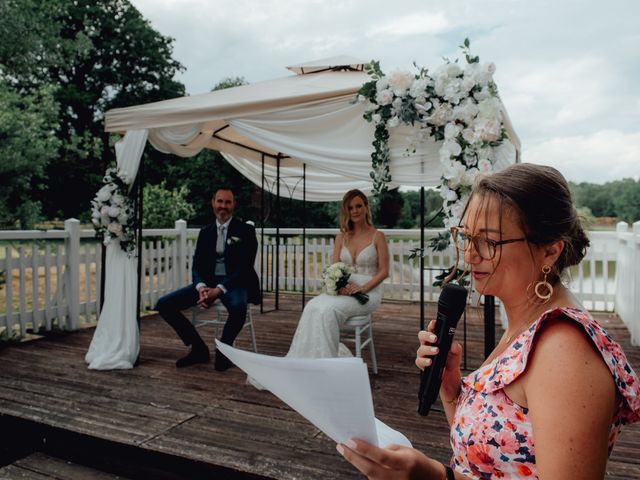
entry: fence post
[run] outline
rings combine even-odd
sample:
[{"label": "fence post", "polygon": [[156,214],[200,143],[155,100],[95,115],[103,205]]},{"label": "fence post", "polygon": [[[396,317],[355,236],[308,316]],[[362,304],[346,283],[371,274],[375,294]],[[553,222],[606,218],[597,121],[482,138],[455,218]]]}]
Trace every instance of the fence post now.
[{"label": "fence post", "polygon": [[69,329],[74,330],[79,328],[80,296],[79,268],[80,260],[80,222],[76,219],[72,218],[65,220],[64,226],[68,236],[65,241],[66,267],[65,273],[66,293],[69,323],[66,325]]},{"label": "fence post", "polygon": [[178,274],[178,289],[188,284],[189,282],[187,278],[187,264],[188,260],[187,245],[187,222],[181,219],[176,221],[175,222],[175,228],[177,232],[176,236],[177,248],[178,266],[177,270]]}]

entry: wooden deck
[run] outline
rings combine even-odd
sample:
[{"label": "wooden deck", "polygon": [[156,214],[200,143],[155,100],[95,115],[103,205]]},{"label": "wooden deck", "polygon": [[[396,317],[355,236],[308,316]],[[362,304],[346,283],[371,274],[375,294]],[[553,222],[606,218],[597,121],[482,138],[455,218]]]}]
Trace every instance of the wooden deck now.
[{"label": "wooden deck", "polygon": [[[133,479],[178,479],[211,478],[340,479],[363,478],[336,453],[334,443],[268,392],[260,392],[245,384],[245,376],[237,367],[223,373],[215,372],[211,363],[178,370],[174,361],[187,352],[172,330],[157,316],[144,317],[141,327],[141,356],[138,368],[121,371],[89,371],[83,362],[94,329],[53,335],[43,339],[0,347],[0,465],[14,463],[0,472],[0,478],[24,478],[5,473],[20,467],[15,461],[38,452],[104,472],[82,478],[108,478],[107,473]],[[375,339],[380,374],[371,377],[376,416],[408,437],[417,448],[444,462],[450,454],[445,416],[435,410],[425,419],[416,413],[419,375],[413,363],[419,314],[418,304],[384,303],[375,314]],[[254,309],[258,348],[264,354],[285,355],[300,314],[300,297],[281,297],[280,310],[261,315]],[[607,479],[640,479],[640,426],[636,424],[623,430],[609,463]],[[473,308],[468,316],[467,339],[468,368],[478,366],[482,357],[481,313]],[[637,372],[640,368],[640,349],[630,347],[628,331],[614,315],[598,315],[598,319],[623,346]],[[240,334],[235,346],[250,348],[247,331]],[[200,327],[207,344],[213,341],[211,327]],[[68,478],[42,473],[41,478]],[[463,329],[459,328],[457,339],[462,340]],[[426,316],[434,315],[433,306]]]}]

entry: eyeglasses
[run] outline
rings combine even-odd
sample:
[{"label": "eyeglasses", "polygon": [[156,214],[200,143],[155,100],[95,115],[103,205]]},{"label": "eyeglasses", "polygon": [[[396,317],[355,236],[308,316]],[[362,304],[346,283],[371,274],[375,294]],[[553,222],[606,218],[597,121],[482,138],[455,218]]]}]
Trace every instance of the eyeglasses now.
[{"label": "eyeglasses", "polygon": [[490,239],[482,236],[471,236],[458,227],[451,227],[450,231],[454,245],[459,251],[467,251],[472,244],[475,251],[483,260],[491,260],[496,256],[497,247],[506,244],[518,242],[526,240],[526,237],[496,241]]}]

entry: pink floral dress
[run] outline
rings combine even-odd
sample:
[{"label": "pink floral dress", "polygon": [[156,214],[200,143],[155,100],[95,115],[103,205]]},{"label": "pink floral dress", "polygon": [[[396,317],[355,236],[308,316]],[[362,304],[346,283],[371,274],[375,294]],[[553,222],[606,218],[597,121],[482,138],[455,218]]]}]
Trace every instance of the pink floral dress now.
[{"label": "pink floral dress", "polygon": [[577,322],[582,326],[601,354],[614,379],[622,399],[621,405],[612,419],[609,441],[610,454],[621,426],[640,420],[640,383],[620,347],[596,321],[592,319],[588,312],[573,308],[558,308],[545,313],[525,331],[517,337],[509,347],[492,361],[462,379],[462,388],[451,427],[450,436],[453,450],[452,467],[457,471],[476,479],[490,479],[494,478],[509,479],[537,478],[535,455],[535,444],[527,409],[516,404],[504,393],[504,386],[512,382],[525,371],[528,357],[536,335],[545,321],[560,318]]}]

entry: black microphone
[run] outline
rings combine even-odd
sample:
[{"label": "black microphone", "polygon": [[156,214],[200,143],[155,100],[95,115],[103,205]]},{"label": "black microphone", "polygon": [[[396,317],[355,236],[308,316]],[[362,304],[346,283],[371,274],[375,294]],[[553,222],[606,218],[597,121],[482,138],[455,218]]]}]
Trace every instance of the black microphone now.
[{"label": "black microphone", "polygon": [[446,363],[447,356],[451,347],[457,324],[466,306],[467,290],[462,286],[455,284],[446,284],[442,289],[438,302],[438,308],[434,333],[437,337],[437,342],[434,346],[439,348],[437,355],[431,358],[433,363],[421,373],[421,377],[419,393],[419,406],[418,411],[420,415],[427,416],[432,405],[438,397],[444,368]]}]

